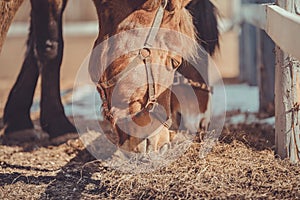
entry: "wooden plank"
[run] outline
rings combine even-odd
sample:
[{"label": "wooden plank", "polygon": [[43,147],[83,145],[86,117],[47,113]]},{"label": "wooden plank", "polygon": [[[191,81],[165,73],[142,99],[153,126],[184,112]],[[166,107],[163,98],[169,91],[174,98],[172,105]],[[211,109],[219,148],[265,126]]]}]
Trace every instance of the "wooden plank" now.
[{"label": "wooden plank", "polygon": [[290,115],[286,114],[286,110],[292,109],[289,103],[288,97],[290,89],[288,86],[290,85],[290,70],[286,67],[282,67],[286,65],[285,60],[287,56],[277,45],[276,50],[276,60],[275,83],[275,108],[276,106],[275,115],[275,140],[276,152],[282,159],[287,157],[287,148],[286,144],[287,142],[286,131],[291,128],[286,126],[290,120]]},{"label": "wooden plank", "polygon": [[267,34],[262,30],[257,30],[257,60],[258,74],[259,96],[259,117],[262,118],[273,116],[275,115],[274,95],[275,77],[275,44]]},{"label": "wooden plank", "polygon": [[[283,158],[288,157],[292,163],[300,162],[300,128],[298,123],[300,118],[299,113],[299,106],[300,108],[299,99],[300,95],[299,88],[299,76],[300,78],[299,62],[289,54],[290,52],[286,53],[278,47],[276,47],[276,72],[275,101],[276,109],[275,134],[276,150],[277,154]],[[295,13],[294,5],[295,1],[291,0],[292,1],[278,1],[278,4],[283,7],[283,8]],[[286,39],[291,36],[289,34],[284,37]],[[272,31],[278,31],[278,34],[284,31],[274,30]],[[283,20],[279,23],[288,23]],[[290,29],[286,29],[285,32],[288,30],[290,33]],[[273,25],[269,26],[272,27]]]},{"label": "wooden plank", "polygon": [[298,39],[300,35],[300,17],[295,14],[290,13],[281,8],[277,6],[270,6],[269,4],[267,11],[267,22],[266,31],[277,45],[284,51],[287,52],[293,56],[300,60],[300,40]]},{"label": "wooden plank", "polygon": [[300,15],[300,0],[296,0],[294,5],[295,7],[295,13],[298,15]]},{"label": "wooden plank", "polygon": [[300,161],[300,127],[298,123],[300,119],[299,110],[300,106],[299,102],[300,96],[299,84],[300,76],[299,64],[298,60],[300,59],[300,40],[296,39],[300,36],[300,16],[297,16],[299,0],[293,0],[289,1],[285,0],[278,0],[277,2],[279,6],[273,5],[254,5],[244,6],[242,9],[242,16],[243,20],[248,22],[266,31],[266,32],[276,44],[275,88],[275,113],[276,117],[275,130],[276,152],[283,158],[289,157],[290,161],[294,163]]},{"label": "wooden plank", "polygon": [[241,9],[241,16],[240,16],[242,20],[255,26],[259,28],[264,30],[266,29],[267,19],[267,6],[270,4],[245,4],[247,5],[243,5]]},{"label": "wooden plank", "polygon": [[257,61],[256,53],[257,49],[256,42],[256,27],[255,27],[250,24],[246,23],[241,25],[241,32],[239,40],[240,41],[239,46],[240,44],[239,50],[240,48],[240,65],[240,72],[239,79],[241,82],[245,82],[249,84],[249,85],[256,86],[257,84],[257,74],[256,59]]},{"label": "wooden plank", "polygon": [[[262,55],[258,55],[258,49],[262,47],[261,43],[254,42],[259,40],[260,34],[258,31],[259,28],[265,28],[266,20],[266,9],[265,4],[256,4],[259,3],[271,3],[275,0],[259,0],[261,1],[253,0],[242,0],[241,12],[239,12],[241,20],[246,23],[242,23],[241,27],[240,42],[240,73],[239,80],[244,81],[251,85],[255,86],[260,84],[260,88],[263,88],[263,84],[267,82],[265,81],[263,82],[259,80],[260,78],[261,67],[264,66],[260,60],[263,58]],[[262,95],[261,98],[266,99],[269,103],[271,98],[265,98],[264,95],[269,96],[270,90],[259,93]],[[239,19],[235,21],[240,21]],[[269,71],[268,69],[264,71]],[[247,20],[243,20],[244,19],[249,19]],[[271,84],[267,84],[268,86]]]},{"label": "wooden plank", "polygon": [[272,39],[283,51],[288,52],[299,60],[300,60],[300,40],[295,38],[299,38],[300,32],[300,16],[289,12],[284,9],[279,7],[280,6],[265,4],[260,5],[248,5],[242,7],[242,11],[243,15],[241,16],[243,20],[256,26],[266,31]]},{"label": "wooden plank", "polygon": [[[258,81],[257,80],[257,45],[255,41],[257,40],[257,36],[256,32],[257,28],[248,22],[241,24],[241,32],[239,40],[240,42],[240,72],[239,79],[240,81],[248,83],[249,85],[256,86]],[[255,2],[252,0],[242,0],[241,3],[242,3],[241,8],[247,7],[245,6],[248,5],[254,5],[256,4],[250,4]],[[247,12],[243,12],[241,9],[240,14],[246,15]],[[251,9],[251,6],[249,6],[249,9]]]},{"label": "wooden plank", "polygon": [[[273,41],[263,29],[266,23],[267,18],[266,13],[267,15],[265,6],[260,5],[258,10],[251,10],[258,15],[255,15],[261,18],[255,18],[256,22],[252,22],[258,24],[261,29],[257,29],[257,67],[258,67],[257,71],[259,90],[259,117],[262,118],[273,116],[275,115],[274,91],[275,83],[275,45]],[[264,3],[274,3],[274,0],[269,0]]]},{"label": "wooden plank", "polygon": [[294,62],[289,55],[285,53],[278,47],[276,47],[276,55],[275,96],[275,108],[276,106],[275,114],[276,118],[275,123],[275,137],[276,153],[282,158],[288,157],[291,162],[295,163],[300,161],[299,156],[300,143],[299,142],[299,135],[300,133],[298,121],[299,121],[299,105],[298,101],[299,95],[297,91],[297,77],[299,77],[299,64],[297,67],[297,62]]}]

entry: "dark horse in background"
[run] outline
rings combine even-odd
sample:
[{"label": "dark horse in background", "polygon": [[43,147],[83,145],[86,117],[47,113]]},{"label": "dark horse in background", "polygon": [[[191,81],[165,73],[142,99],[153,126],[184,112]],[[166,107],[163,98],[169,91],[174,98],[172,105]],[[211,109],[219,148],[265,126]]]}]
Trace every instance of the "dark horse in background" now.
[{"label": "dark horse in background", "polygon": [[[27,49],[24,61],[19,75],[9,95],[4,112],[5,137],[9,138],[12,133],[34,128],[33,123],[30,117],[30,108],[33,102],[33,97],[39,75],[41,79],[42,88],[40,105],[41,109],[40,116],[40,123],[42,130],[48,133],[50,138],[54,138],[70,132],[76,132],[76,128],[68,119],[65,114],[60,95],[60,68],[63,56],[63,51],[64,45],[62,31],[62,16],[68,0],[31,0],[31,11],[30,30],[27,45]],[[208,53],[212,55],[218,45],[218,34],[216,14],[215,6],[208,0],[112,0],[108,1],[104,0],[93,0],[99,17],[99,34],[95,46],[110,36],[135,27],[131,27],[123,26],[126,20],[141,25],[148,27],[155,21],[158,9],[164,4],[163,9],[163,16],[160,26],[166,28],[173,29],[195,39]],[[187,65],[182,65],[182,57],[176,58],[171,57],[172,65],[177,64],[174,68],[186,78],[197,83],[205,83],[203,77],[194,68]],[[154,85],[157,96],[163,96],[157,100],[163,105],[169,114],[181,114],[175,107],[171,105],[171,93],[162,91]],[[207,100],[201,101],[204,105],[199,105],[202,113],[207,108],[209,91],[198,88],[193,86],[196,95]],[[149,97],[147,91],[147,86],[139,91],[143,94],[140,99],[136,100],[133,104],[139,103],[137,107],[141,110],[145,105]],[[165,53],[157,52],[151,49],[146,49],[154,55],[158,55],[160,59],[166,59],[171,56]],[[116,61],[111,68],[121,72],[124,68],[117,68],[121,66]],[[112,69],[106,72],[107,77],[116,75]],[[119,144],[122,145],[128,137],[120,137]],[[153,74],[162,72],[157,69],[153,69]],[[164,78],[173,80],[174,74]],[[139,149],[129,148],[130,150],[139,151],[144,151]],[[109,95],[109,91],[106,90],[104,95]],[[122,63],[128,63],[125,57]],[[117,129],[118,134],[122,135],[121,131]],[[137,109],[132,115],[136,116]],[[151,59],[156,61],[156,56]],[[129,145],[137,145],[134,143],[130,143]],[[191,33],[194,29],[196,33]],[[102,78],[98,76],[98,81]]]}]

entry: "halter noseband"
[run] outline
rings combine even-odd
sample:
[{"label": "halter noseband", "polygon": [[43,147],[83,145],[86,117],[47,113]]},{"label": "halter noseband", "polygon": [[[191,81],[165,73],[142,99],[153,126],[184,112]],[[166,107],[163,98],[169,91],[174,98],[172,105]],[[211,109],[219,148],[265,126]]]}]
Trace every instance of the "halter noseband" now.
[{"label": "halter noseband", "polygon": [[168,3],[168,0],[162,0],[160,5],[157,11],[151,27],[148,34],[144,44],[143,48],[139,50],[139,53],[129,65],[121,72],[110,79],[106,81],[100,82],[97,84],[97,88],[100,94],[101,98],[103,102],[102,107],[103,107],[104,115],[107,120],[111,121],[113,120],[113,116],[109,109],[108,102],[105,91],[105,89],[112,87],[125,77],[142,61],[143,61],[146,70],[148,86],[148,99],[145,107],[140,112],[144,110],[148,111],[153,113],[155,118],[160,121],[162,125],[169,129],[172,123],[170,115],[167,120],[163,119],[160,115],[154,112],[153,111],[158,103],[157,102],[153,72],[152,72],[150,64],[151,52],[150,48],[151,48],[157,35],[163,19],[164,11]]}]

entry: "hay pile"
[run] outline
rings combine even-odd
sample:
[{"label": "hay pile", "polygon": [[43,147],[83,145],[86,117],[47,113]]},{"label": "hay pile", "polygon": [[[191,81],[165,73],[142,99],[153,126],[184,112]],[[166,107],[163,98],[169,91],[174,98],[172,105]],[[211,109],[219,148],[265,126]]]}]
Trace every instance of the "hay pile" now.
[{"label": "hay pile", "polygon": [[177,160],[169,165],[150,173],[126,173],[107,167],[103,163],[96,161],[85,149],[79,140],[71,140],[59,146],[48,146],[36,149],[30,152],[24,152],[21,147],[0,146],[0,199],[33,199],[117,199],[197,199],[201,198],[218,199],[242,199],[246,198],[261,199],[273,198],[280,199],[295,199],[300,198],[300,165],[291,165],[288,161],[277,158],[272,150],[274,143],[270,139],[274,133],[273,128],[267,125],[259,125],[254,124],[250,125],[229,126],[225,128],[219,142],[215,145],[210,153],[203,159],[198,158],[201,145],[197,143],[192,144],[188,151]]}]

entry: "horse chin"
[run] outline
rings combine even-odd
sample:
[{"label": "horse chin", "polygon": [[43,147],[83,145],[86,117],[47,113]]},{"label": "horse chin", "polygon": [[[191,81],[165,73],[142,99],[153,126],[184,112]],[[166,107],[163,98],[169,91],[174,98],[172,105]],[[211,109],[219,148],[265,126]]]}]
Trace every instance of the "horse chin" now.
[{"label": "horse chin", "polygon": [[161,124],[161,122],[153,118],[151,118],[149,112],[144,112],[142,111],[138,113],[133,115],[129,115],[127,110],[113,108],[113,119],[111,122],[112,130],[115,139],[112,142],[123,150],[130,152],[141,153],[159,152],[161,153],[165,152],[168,148],[170,144],[170,133],[168,128]]},{"label": "horse chin", "polygon": [[153,153],[153,152],[162,154],[166,152],[169,148],[170,146],[170,134],[169,130],[165,127],[162,127],[152,136],[148,138],[138,138],[133,136],[129,136],[127,140],[121,145],[120,146],[121,149],[129,152],[140,153]]}]

